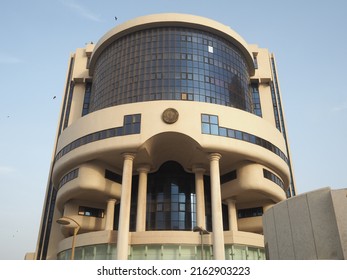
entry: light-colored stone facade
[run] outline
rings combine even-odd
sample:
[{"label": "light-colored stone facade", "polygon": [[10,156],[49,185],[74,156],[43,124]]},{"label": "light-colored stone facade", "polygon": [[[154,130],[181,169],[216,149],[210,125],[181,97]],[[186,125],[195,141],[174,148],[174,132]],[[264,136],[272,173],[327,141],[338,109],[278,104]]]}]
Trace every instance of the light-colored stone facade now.
[{"label": "light-colored stone facade", "polygon": [[[261,214],[269,207],[295,194],[294,179],[291,167],[289,147],[285,133],[285,123],[274,57],[268,50],[247,44],[235,31],[220,23],[198,16],[175,14],[162,14],[141,17],[117,26],[104,35],[96,45],[89,44],[72,54],[67,75],[66,90],[63,98],[47,191],[35,259],[65,259],[71,255],[73,229],[78,225],[75,258],[86,259],[110,258],[125,259],[198,259],[201,242],[199,232],[193,232],[194,225],[209,229],[210,234],[203,236],[205,258],[222,259],[264,259]],[[162,219],[149,205],[150,194],[155,186],[153,182],[167,162],[180,167],[187,180],[193,176],[194,186],[190,196],[184,188],[180,188],[180,196],[185,192],[184,202],[171,207],[181,207],[176,213],[182,218],[176,222],[168,209],[167,200],[153,202],[167,217]],[[175,37],[175,48],[166,41],[166,32],[181,34]],[[140,36],[148,36],[139,49],[130,43]],[[77,222],[65,226],[55,222],[64,216]],[[120,69],[112,71],[126,55],[132,56]],[[221,58],[223,53],[235,64],[229,65]],[[126,48],[116,48],[123,40],[129,42]],[[147,93],[146,84],[156,88],[155,92]],[[261,106],[261,116],[254,114],[256,106]],[[132,70],[145,64],[142,73]],[[251,85],[253,85],[257,95],[251,96]],[[120,91],[120,81],[128,82]],[[148,35],[153,29],[161,35]],[[142,54],[151,47],[153,54]],[[169,230],[167,224],[168,220],[173,219]],[[235,77],[229,81],[226,74]],[[171,184],[172,198],[175,186]],[[169,63],[177,63],[175,68]],[[193,43],[196,49],[190,48]]]},{"label": "light-colored stone facade", "polygon": [[347,219],[346,215],[347,197],[347,189],[333,190],[329,188],[323,188],[293,197],[274,206],[265,212],[263,216],[265,242],[268,258],[274,260],[278,259],[283,260],[313,260],[317,259],[326,260],[330,260],[347,259]]}]

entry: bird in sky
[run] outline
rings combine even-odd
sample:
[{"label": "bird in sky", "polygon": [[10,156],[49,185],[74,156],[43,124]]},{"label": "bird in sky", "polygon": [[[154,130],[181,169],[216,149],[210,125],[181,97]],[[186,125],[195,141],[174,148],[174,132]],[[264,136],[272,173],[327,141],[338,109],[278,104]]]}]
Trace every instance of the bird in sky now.
[{"label": "bird in sky", "polygon": [[53,99],[56,99],[56,96],[54,96]]},{"label": "bird in sky", "polygon": [[117,20],[117,17],[115,15],[115,20]]}]

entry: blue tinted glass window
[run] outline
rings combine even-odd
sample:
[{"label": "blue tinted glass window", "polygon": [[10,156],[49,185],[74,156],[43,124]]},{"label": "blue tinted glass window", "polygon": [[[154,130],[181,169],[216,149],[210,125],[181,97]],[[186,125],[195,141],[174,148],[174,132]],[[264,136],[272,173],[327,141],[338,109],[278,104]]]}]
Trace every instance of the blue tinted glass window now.
[{"label": "blue tinted glass window", "polygon": [[140,133],[140,123],[136,123],[132,126],[134,126],[133,129],[134,127],[133,132],[134,133],[136,134]]},{"label": "blue tinted glass window", "polygon": [[[156,173],[148,174],[148,181],[147,196],[152,198],[150,201],[148,198],[148,204],[151,204],[147,208],[146,230],[150,230],[192,230],[196,224],[196,207],[194,207],[195,203],[195,178],[194,174],[188,173],[177,163],[172,161],[164,163]],[[163,206],[163,211],[160,212],[156,209],[160,199]],[[211,214],[207,214],[208,218]],[[160,219],[160,224],[157,223]]]},{"label": "blue tinted glass window", "polygon": [[219,135],[222,136],[227,136],[227,130],[228,129],[221,127],[219,129]]},{"label": "blue tinted glass window", "polygon": [[140,133],[140,126],[141,118],[141,114],[136,114],[134,115],[128,115],[124,116],[124,134],[127,135]]},{"label": "blue tinted glass window", "polygon": [[[249,72],[248,65],[244,56],[234,44],[215,34],[190,28],[176,27],[161,27],[137,31],[125,35],[112,43],[98,55],[94,57],[90,64],[93,68],[93,82],[89,104],[89,111],[92,112],[104,108],[121,104],[161,99],[174,99],[181,100],[181,92],[187,93],[187,100],[199,100],[199,102],[210,102],[238,108],[249,112],[253,111],[252,97],[249,85]],[[192,40],[180,41],[181,35]],[[207,42],[205,46],[201,45],[203,41]]]},{"label": "blue tinted glass window", "polygon": [[133,116],[131,115],[127,115],[125,116],[124,117],[124,124],[129,124],[133,123]]},{"label": "blue tinted glass window", "polygon": [[247,141],[248,143],[249,141],[249,134],[244,132],[243,133],[243,140]]},{"label": "blue tinted glass window", "polygon": [[216,135],[220,134],[219,133],[218,125],[211,124],[210,128],[211,130],[211,134]]},{"label": "blue tinted glass window", "polygon": [[235,131],[236,139],[242,140],[242,132],[240,131]]},{"label": "blue tinted glass window", "polygon": [[134,114],[134,119],[133,119],[135,123],[137,123],[141,122],[141,114],[136,114],[135,116]]},{"label": "blue tinted glass window", "polygon": [[232,129],[228,129],[227,131],[228,137],[233,138],[235,138],[235,131]]},{"label": "blue tinted glass window", "polygon": [[117,127],[115,130],[115,136],[122,136],[123,134],[123,127]]},{"label": "blue tinted glass window", "polygon": [[171,206],[171,211],[178,211],[178,203],[172,203]]},{"label": "blue tinted glass window", "polygon": [[210,123],[213,124],[218,124],[218,116],[211,115],[210,118]]},{"label": "blue tinted glass window", "polygon": [[211,122],[209,120],[209,115],[203,114],[202,113],[201,118],[202,122],[207,123]]},{"label": "blue tinted glass window", "polygon": [[202,133],[206,134],[210,134],[210,125],[207,123],[203,123],[202,126]]}]

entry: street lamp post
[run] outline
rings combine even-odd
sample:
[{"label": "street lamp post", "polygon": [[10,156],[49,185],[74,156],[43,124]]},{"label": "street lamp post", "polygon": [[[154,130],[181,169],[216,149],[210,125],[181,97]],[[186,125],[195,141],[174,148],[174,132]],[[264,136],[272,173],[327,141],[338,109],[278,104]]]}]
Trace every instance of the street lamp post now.
[{"label": "street lamp post", "polygon": [[207,230],[199,226],[195,226],[193,229],[193,232],[199,232],[201,245],[201,259],[204,260],[204,252],[203,235],[207,235],[210,234]]},{"label": "street lamp post", "polygon": [[71,260],[74,260],[75,250],[75,248],[76,236],[80,228],[80,226],[78,222],[73,219],[69,217],[64,216],[60,218],[56,221],[58,224],[65,225],[71,225],[73,228],[73,235],[71,251]]}]

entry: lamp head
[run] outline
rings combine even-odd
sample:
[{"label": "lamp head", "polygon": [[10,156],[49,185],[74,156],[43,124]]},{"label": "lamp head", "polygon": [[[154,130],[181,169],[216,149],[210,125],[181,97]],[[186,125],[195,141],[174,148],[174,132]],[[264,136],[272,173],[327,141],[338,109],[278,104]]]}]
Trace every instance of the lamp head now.
[{"label": "lamp head", "polygon": [[199,232],[201,234],[209,234],[209,232],[205,229],[199,226],[195,226],[193,229],[193,232]]},{"label": "lamp head", "polygon": [[62,218],[60,218],[56,221],[58,224],[65,225],[69,225],[70,223],[70,221],[66,219]]}]

